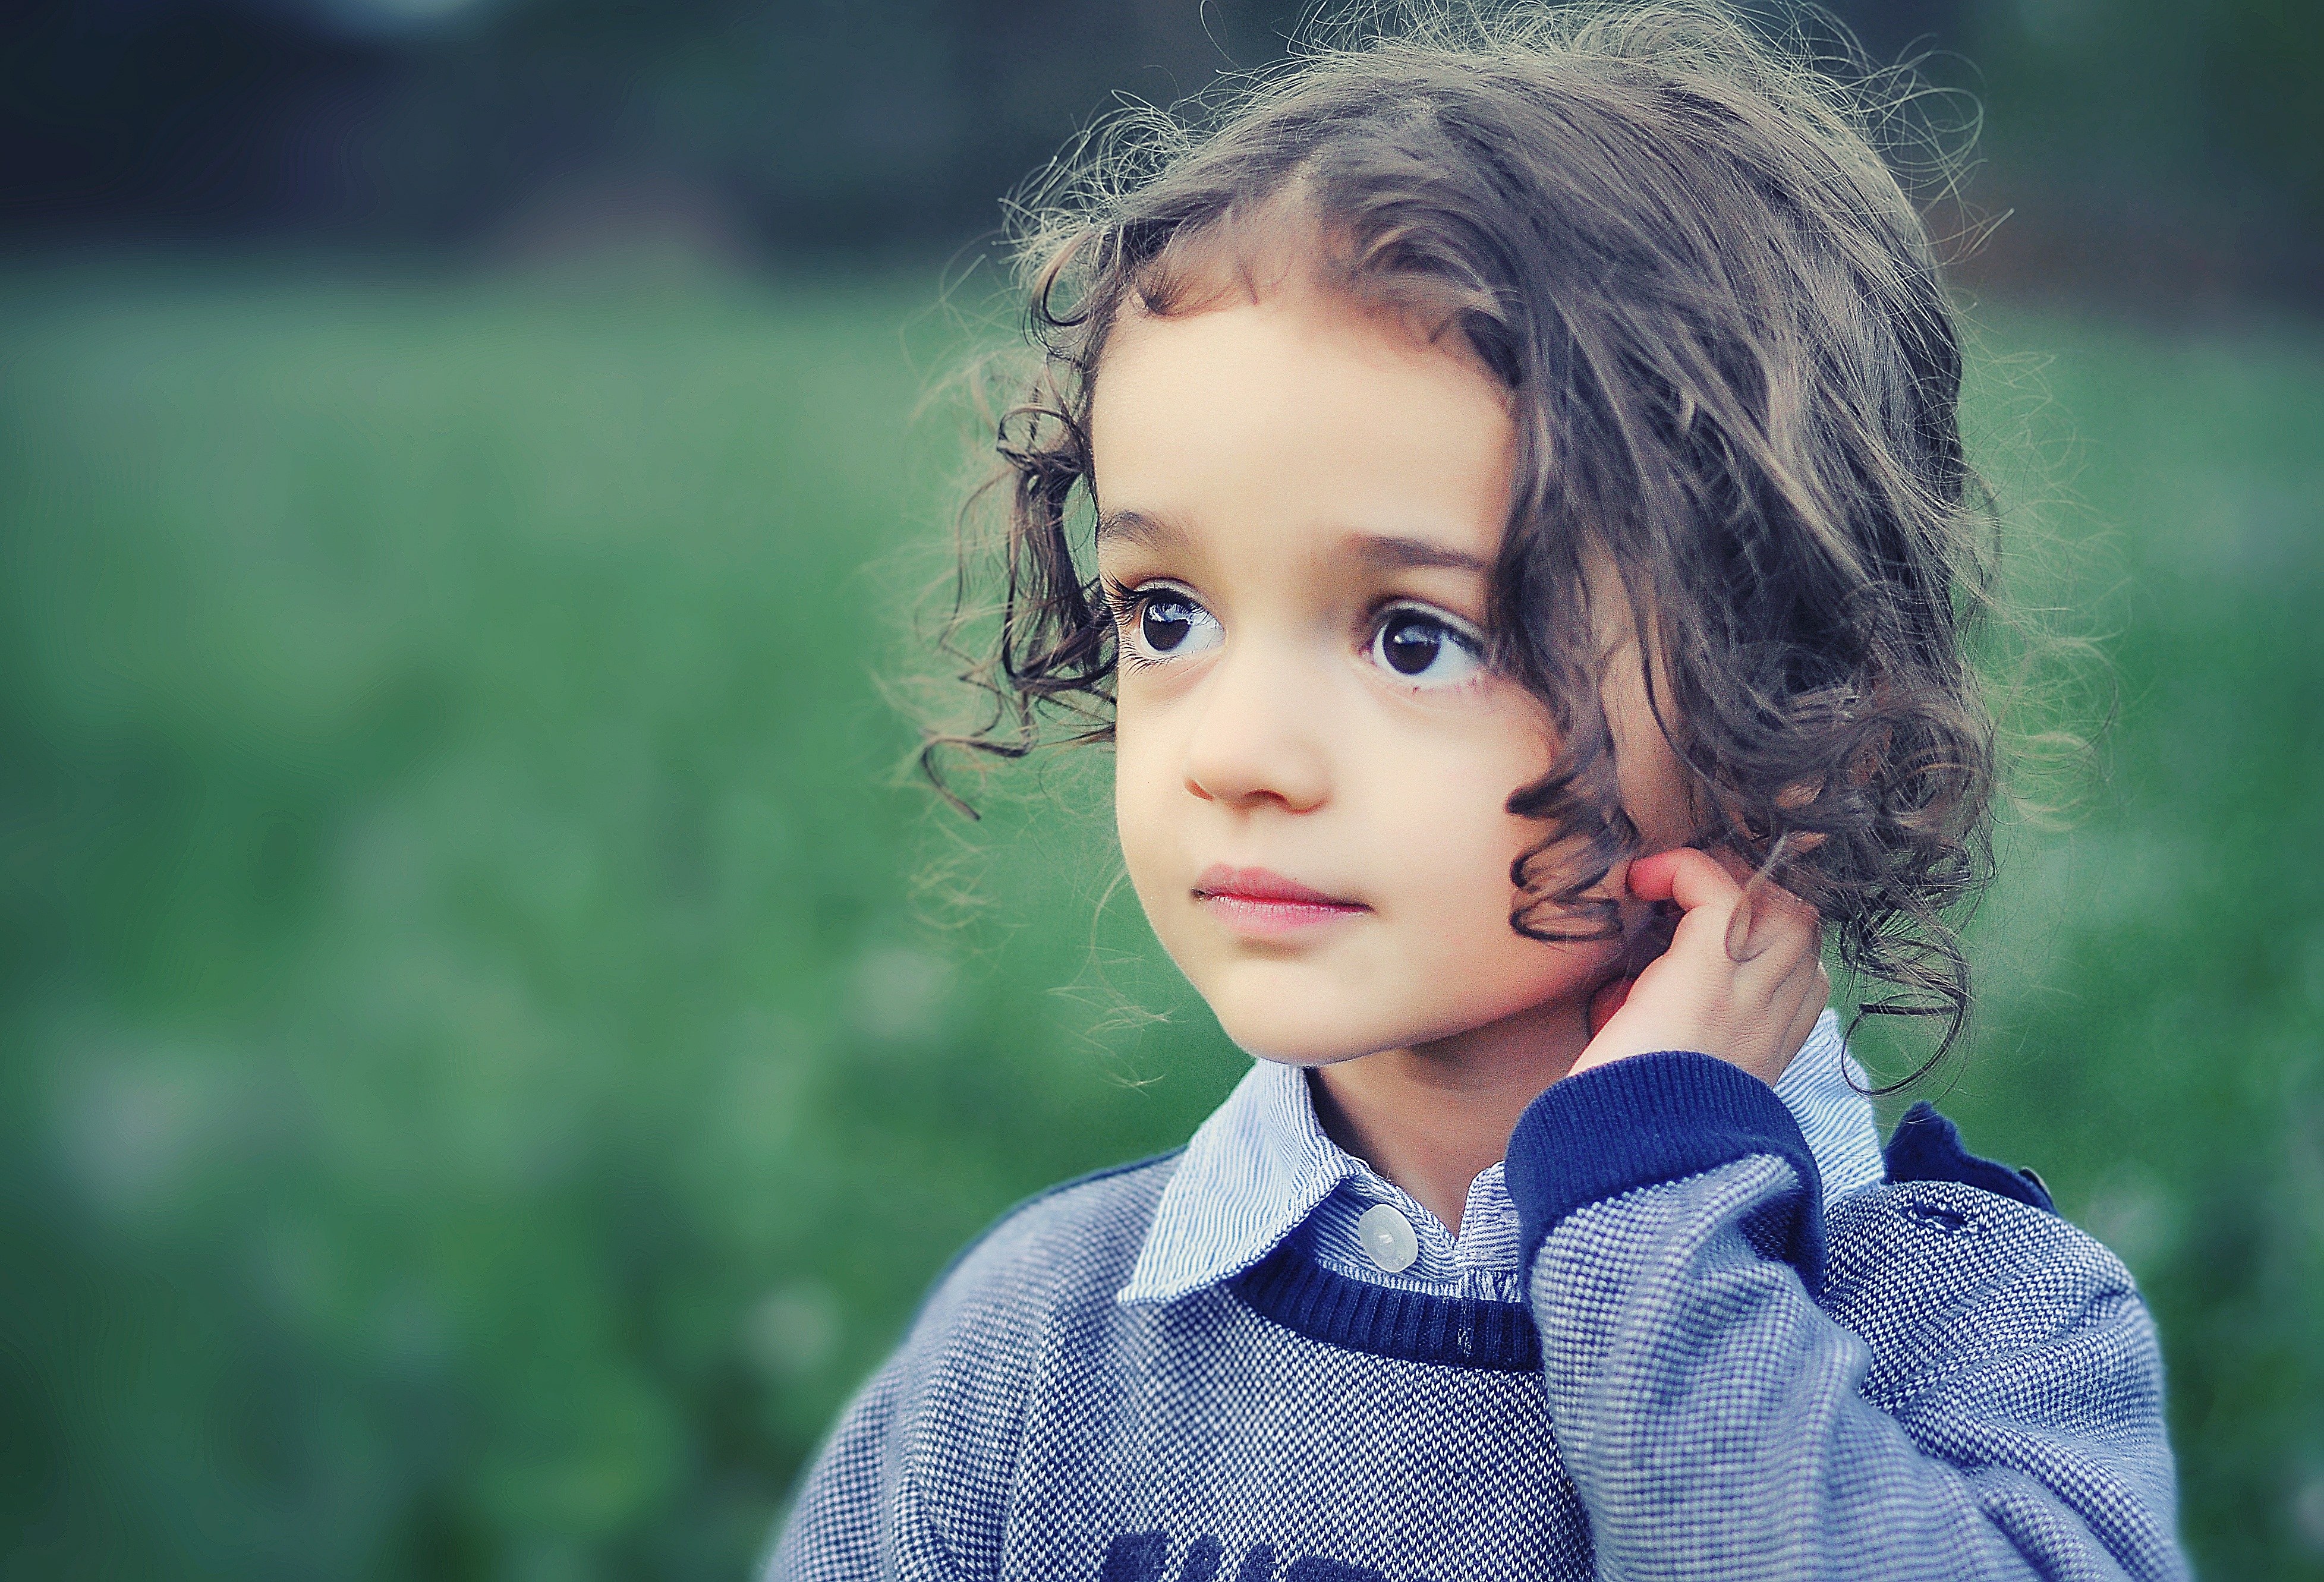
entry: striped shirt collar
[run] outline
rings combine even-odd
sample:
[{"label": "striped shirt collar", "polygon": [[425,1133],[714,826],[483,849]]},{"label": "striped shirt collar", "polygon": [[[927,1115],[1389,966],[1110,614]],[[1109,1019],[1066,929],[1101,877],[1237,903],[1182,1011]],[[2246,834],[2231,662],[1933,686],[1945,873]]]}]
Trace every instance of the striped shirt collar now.
[{"label": "striped shirt collar", "polygon": [[[1351,1241],[1349,1228],[1337,1225],[1375,1202],[1396,1206],[1420,1235],[1425,1255],[1407,1278],[1384,1282],[1416,1289],[1448,1284],[1447,1295],[1506,1286],[1517,1276],[1515,1216],[1497,1163],[1471,1184],[1457,1243],[1415,1200],[1330,1140],[1316,1119],[1304,1068],[1260,1059],[1218,1109],[1197,1129],[1162,1194],[1129,1283],[1117,1294],[1121,1303],[1168,1301],[1235,1276],[1259,1263],[1312,1217],[1332,1220],[1325,1241]],[[1827,1009],[1775,1089],[1798,1121],[1822,1177],[1826,1203],[1883,1178],[1880,1142],[1860,1069],[1845,1049],[1834,1014]],[[1359,1265],[1344,1271],[1379,1280],[1378,1273]]]}]

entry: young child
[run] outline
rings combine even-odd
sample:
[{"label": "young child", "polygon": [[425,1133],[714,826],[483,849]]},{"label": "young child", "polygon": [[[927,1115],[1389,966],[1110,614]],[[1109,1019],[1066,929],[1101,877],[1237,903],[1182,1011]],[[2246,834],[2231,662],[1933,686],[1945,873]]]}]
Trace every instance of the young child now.
[{"label": "young child", "polygon": [[1917,214],[1831,87],[1702,4],[1508,22],[1314,56],[1248,96],[1206,139],[1112,154],[1027,243],[1042,372],[1002,428],[1008,605],[981,677],[1006,706],[974,745],[1015,754],[1058,707],[1113,744],[1121,851],[1155,934],[1256,1066],[1183,1151],[1062,1186],[1009,1215],[954,1265],[808,1475],[770,1568],[775,1578],[1087,1578],[1093,1582],[1460,1582],[1569,1577],[2181,1577],[2154,1337],[2122,1265],[2049,1209],[2039,1183],[1966,1154],[1927,1111],[1883,1154],[1831,1014],[1821,948],[1958,1027],[1967,974],[1938,914],[1983,877],[1992,738],[1962,643],[1984,589],[1950,313]]}]

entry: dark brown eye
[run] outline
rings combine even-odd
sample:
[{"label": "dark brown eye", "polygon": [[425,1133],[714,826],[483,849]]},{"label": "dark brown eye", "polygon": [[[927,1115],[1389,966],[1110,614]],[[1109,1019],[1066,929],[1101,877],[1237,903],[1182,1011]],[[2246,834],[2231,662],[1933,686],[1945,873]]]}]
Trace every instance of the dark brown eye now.
[{"label": "dark brown eye", "polygon": [[1165,653],[1176,650],[1190,633],[1196,612],[1184,601],[1170,599],[1155,599],[1145,603],[1141,614],[1141,635],[1148,646],[1156,651]]},{"label": "dark brown eye", "polygon": [[1469,677],[1483,668],[1479,640],[1443,620],[1423,610],[1405,608],[1389,611],[1378,628],[1372,647],[1374,660],[1398,679],[1426,688],[1452,685]]},{"label": "dark brown eye", "polygon": [[1216,647],[1224,634],[1216,618],[1194,600],[1174,591],[1165,590],[1136,596],[1131,639],[1128,646],[1137,657],[1148,660],[1176,657]]}]

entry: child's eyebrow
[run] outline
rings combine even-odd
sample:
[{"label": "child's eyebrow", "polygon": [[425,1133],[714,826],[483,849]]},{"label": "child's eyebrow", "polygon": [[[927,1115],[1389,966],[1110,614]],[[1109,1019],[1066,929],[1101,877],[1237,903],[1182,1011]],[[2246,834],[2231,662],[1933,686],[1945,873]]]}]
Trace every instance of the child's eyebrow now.
[{"label": "child's eyebrow", "polygon": [[1484,574],[1489,570],[1488,562],[1479,556],[1426,538],[1396,535],[1352,534],[1357,556],[1375,570],[1447,568]]},{"label": "child's eyebrow", "polygon": [[[1369,569],[1378,571],[1425,568],[1445,568],[1484,574],[1489,571],[1489,563],[1479,556],[1426,538],[1392,534],[1351,533],[1348,538],[1353,556]],[[1096,539],[1101,545],[1109,541],[1147,548],[1163,548],[1182,546],[1185,540],[1183,531],[1165,520],[1131,509],[1102,513],[1096,526]]]},{"label": "child's eyebrow", "polygon": [[1157,548],[1183,546],[1185,537],[1176,527],[1161,519],[1133,510],[1122,510],[1101,513],[1096,524],[1095,539],[1100,546],[1111,540],[1132,547]]}]

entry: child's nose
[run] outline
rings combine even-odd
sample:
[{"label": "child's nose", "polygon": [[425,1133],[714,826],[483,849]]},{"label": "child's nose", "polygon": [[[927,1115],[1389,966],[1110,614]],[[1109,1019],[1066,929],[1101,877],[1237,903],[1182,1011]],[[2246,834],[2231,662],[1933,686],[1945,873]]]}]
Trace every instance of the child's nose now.
[{"label": "child's nose", "polygon": [[1322,805],[1330,792],[1323,689],[1310,683],[1288,657],[1247,649],[1225,655],[1209,679],[1187,750],[1185,769],[1186,789],[1199,798],[1241,807],[1272,801],[1293,812],[1307,812]]}]

